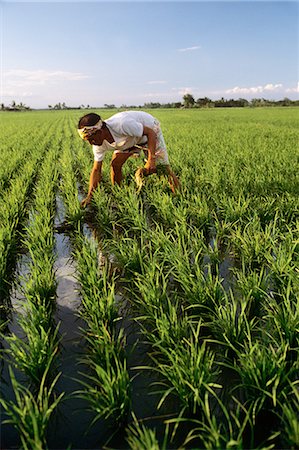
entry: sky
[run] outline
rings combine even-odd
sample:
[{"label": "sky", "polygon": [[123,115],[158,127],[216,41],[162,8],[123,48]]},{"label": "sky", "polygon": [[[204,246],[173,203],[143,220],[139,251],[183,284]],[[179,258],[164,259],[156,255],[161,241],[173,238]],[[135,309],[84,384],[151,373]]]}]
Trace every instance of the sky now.
[{"label": "sky", "polygon": [[6,105],[13,101],[22,102],[33,108],[44,108],[63,101],[68,106],[88,105],[100,107],[106,104],[125,105],[143,105],[150,102],[164,103],[181,101],[184,94],[191,93],[195,99],[207,96],[213,99],[222,98],[255,98],[280,99],[285,97],[299,99],[298,51],[299,33],[298,15],[299,5],[298,1],[163,1],[132,1],[128,2],[80,1],[22,1],[0,0],[0,37],[1,41],[0,74],[0,101]]}]

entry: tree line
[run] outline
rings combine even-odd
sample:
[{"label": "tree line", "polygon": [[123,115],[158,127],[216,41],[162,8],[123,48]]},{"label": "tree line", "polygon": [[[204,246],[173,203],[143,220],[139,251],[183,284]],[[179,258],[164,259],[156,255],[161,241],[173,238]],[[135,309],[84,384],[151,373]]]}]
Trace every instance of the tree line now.
[{"label": "tree line", "polygon": [[182,108],[180,107],[189,108],[204,108],[227,107],[251,107],[274,106],[299,106],[299,100],[294,101],[286,97],[281,100],[268,100],[264,98],[255,98],[248,100],[243,98],[235,99],[228,99],[222,98],[217,100],[213,100],[207,97],[195,99],[193,95],[189,94],[185,94],[183,97],[183,101],[178,103],[169,103],[165,104],[155,103],[148,103],[144,105],[147,107],[153,107],[151,108],[163,107]]},{"label": "tree line", "polygon": [[[286,98],[279,100],[270,100],[263,98],[255,98],[248,100],[243,98],[235,99],[226,99],[222,98],[217,100],[213,100],[207,97],[195,99],[192,94],[185,94],[181,102],[171,102],[167,103],[153,102],[144,103],[144,106],[129,105],[121,104],[120,109],[125,109],[142,108],[146,109],[165,108],[201,108],[234,107],[252,107],[275,106],[299,106],[299,100],[293,100]],[[18,104],[13,100],[10,105],[6,106],[2,102],[0,105],[0,111],[28,111],[32,109],[30,107],[21,102]],[[93,108],[89,104],[85,105],[82,104],[78,106],[67,106],[65,102],[60,102],[54,105],[48,105],[48,109],[53,110],[84,109],[89,109]],[[109,109],[118,109],[118,107],[114,104],[104,104],[104,108]],[[98,108],[97,106],[92,109]]]},{"label": "tree line", "polygon": [[7,106],[3,103],[0,104],[0,110],[3,111],[27,111],[31,110],[31,108],[23,103],[24,102],[20,102],[18,105],[15,101],[12,101],[10,105]]}]

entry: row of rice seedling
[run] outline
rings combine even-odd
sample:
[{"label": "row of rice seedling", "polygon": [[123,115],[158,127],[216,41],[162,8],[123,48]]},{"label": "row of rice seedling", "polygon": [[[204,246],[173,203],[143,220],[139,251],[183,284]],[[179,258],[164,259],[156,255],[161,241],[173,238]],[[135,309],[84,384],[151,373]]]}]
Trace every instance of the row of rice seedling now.
[{"label": "row of rice seedling", "polygon": [[[29,219],[23,244],[30,257],[28,272],[23,284],[24,298],[22,309],[18,315],[18,322],[21,329],[20,335],[13,333],[5,337],[8,347],[6,352],[10,369],[11,381],[15,396],[15,401],[8,399],[1,399],[1,403],[8,418],[4,423],[10,423],[17,429],[23,448],[29,449],[42,449],[47,448],[47,429],[51,416],[63,397],[63,393],[58,396],[55,392],[55,386],[59,377],[57,360],[60,340],[57,326],[55,325],[53,315],[55,308],[56,284],[54,269],[54,247],[53,224],[55,213],[55,200],[58,174],[57,167],[59,135],[57,136],[44,159],[35,190],[35,199],[29,214]],[[25,380],[17,380],[15,370],[25,376]]]},{"label": "row of rice seedling", "polygon": [[65,122],[63,130],[64,140],[61,146],[61,153],[59,162],[61,175],[61,179],[60,190],[63,196],[64,202],[66,209],[66,221],[77,229],[78,225],[82,222],[84,212],[80,206],[78,195],[78,191],[76,173],[76,169],[73,163],[73,154],[70,145],[70,132]]},{"label": "row of rice seedling", "polygon": [[84,356],[80,358],[81,370],[77,375],[82,388],[75,394],[86,401],[90,412],[94,415],[90,426],[103,419],[111,434],[117,432],[126,422],[130,409],[131,400],[130,391],[130,375],[127,367],[125,347],[125,335],[120,323],[121,319],[116,302],[115,283],[115,276],[107,266],[100,268],[99,263],[98,244],[96,240],[85,236],[79,226],[82,213],[78,199],[78,190],[73,159],[74,157],[66,140],[61,157],[61,190],[65,205],[67,221],[78,229],[71,235],[73,244],[81,296],[81,306],[78,312],[83,320],[85,325],[81,331],[85,341],[85,349]]},{"label": "row of rice seedling", "polygon": [[[38,170],[38,164],[41,160],[46,147],[50,139],[50,128],[39,141],[31,138],[27,135],[22,143],[23,149],[17,149],[13,155],[17,155],[21,160],[15,176],[10,179],[10,185],[8,186],[4,183],[0,192],[1,201],[0,212],[0,280],[0,308],[7,310],[7,306],[12,279],[13,270],[16,260],[17,247],[20,246],[20,228],[26,216],[27,205]],[[9,159],[8,155],[12,152],[6,145],[3,152],[6,156],[7,162],[2,167],[10,167],[10,160],[15,161],[13,157]]]}]

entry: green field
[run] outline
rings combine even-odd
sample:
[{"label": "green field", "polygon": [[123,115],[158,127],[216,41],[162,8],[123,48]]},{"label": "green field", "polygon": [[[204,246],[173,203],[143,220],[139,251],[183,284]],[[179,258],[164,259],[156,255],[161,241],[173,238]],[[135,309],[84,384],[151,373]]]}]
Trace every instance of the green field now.
[{"label": "green field", "polygon": [[[2,448],[44,449],[49,448],[108,448],[155,449],[194,448],[216,449],[299,448],[299,221],[299,148],[298,111],[294,108],[149,110],[161,123],[172,167],[182,186],[181,191],[173,196],[165,177],[149,176],[138,194],[133,172],[143,163],[142,158],[127,160],[122,187],[110,185],[108,155],[104,163],[103,179],[87,210],[80,209],[80,201],[86,194],[93,160],[91,148],[79,138],[76,127],[83,111],[40,111],[21,113],[1,112],[0,197],[0,314],[2,336],[1,369]],[[57,260],[62,238],[68,241],[66,258],[73,261],[80,306],[69,310],[79,320],[72,322],[81,344],[67,345],[67,334],[62,332],[70,316],[57,314],[62,303],[58,289]],[[65,368],[66,353],[72,361],[71,375]],[[105,119],[116,111],[96,111]]]}]

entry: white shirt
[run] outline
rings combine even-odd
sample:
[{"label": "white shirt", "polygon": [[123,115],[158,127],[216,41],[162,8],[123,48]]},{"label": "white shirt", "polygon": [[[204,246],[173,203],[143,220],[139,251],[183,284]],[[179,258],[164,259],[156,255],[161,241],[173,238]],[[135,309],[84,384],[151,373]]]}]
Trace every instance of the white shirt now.
[{"label": "white shirt", "polygon": [[[105,122],[114,140],[114,142],[110,148],[111,149],[122,151],[130,148],[135,145],[145,144],[147,141],[147,137],[143,135],[143,126],[153,128],[156,120],[152,115],[142,111],[126,111],[117,113],[109,118]],[[110,149],[102,148],[104,146],[93,145],[94,161],[103,161],[105,153]]]}]

